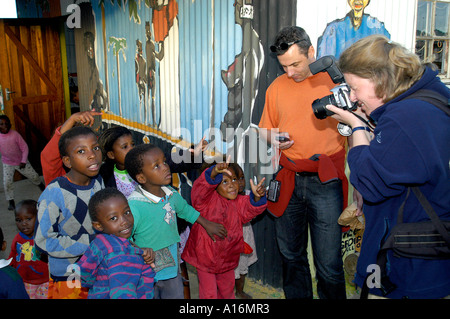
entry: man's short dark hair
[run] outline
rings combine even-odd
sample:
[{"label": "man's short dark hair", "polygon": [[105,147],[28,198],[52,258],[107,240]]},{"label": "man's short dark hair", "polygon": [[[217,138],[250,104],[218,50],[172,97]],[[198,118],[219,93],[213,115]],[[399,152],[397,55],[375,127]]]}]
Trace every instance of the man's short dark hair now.
[{"label": "man's short dark hair", "polygon": [[79,136],[85,136],[93,134],[91,135],[97,136],[94,131],[90,128],[85,126],[75,126],[64,133],[62,134],[60,139],[58,143],[58,147],[59,151],[61,157],[68,156],[67,147],[71,140]]},{"label": "man's short dark hair", "polygon": [[130,176],[137,182],[136,176],[141,173],[144,165],[143,158],[145,153],[158,147],[152,144],[141,144],[136,146],[128,152],[125,158],[125,168]]},{"label": "man's short dark hair", "polygon": [[[312,44],[308,35],[304,29],[300,27],[296,26],[290,26],[284,28],[280,30],[275,39],[274,44],[275,47],[279,47],[281,43],[291,43],[296,41],[300,41],[293,45],[296,45],[299,47],[301,53],[307,56],[309,48]],[[282,55],[287,51],[277,51],[276,55]]]},{"label": "man's short dark hair", "polygon": [[108,187],[97,192],[90,198],[88,206],[89,215],[90,215],[92,221],[98,221],[97,217],[98,207],[101,204],[105,201],[111,198],[116,197],[120,197],[127,201],[125,195],[116,188],[110,187]]}]

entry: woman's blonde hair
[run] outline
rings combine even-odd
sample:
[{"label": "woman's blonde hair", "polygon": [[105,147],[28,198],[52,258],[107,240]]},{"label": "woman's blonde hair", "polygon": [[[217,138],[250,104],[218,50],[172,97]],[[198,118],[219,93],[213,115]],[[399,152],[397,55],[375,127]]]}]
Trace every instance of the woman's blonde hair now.
[{"label": "woman's blonde hair", "polygon": [[378,35],[372,35],[359,40],[343,52],[339,59],[338,65],[342,72],[353,74],[362,78],[369,79],[375,84],[375,93],[377,97],[383,99],[384,103],[388,102],[401,94],[411,87],[423,74],[425,67],[421,62],[418,56],[397,43],[392,42],[384,36]]}]

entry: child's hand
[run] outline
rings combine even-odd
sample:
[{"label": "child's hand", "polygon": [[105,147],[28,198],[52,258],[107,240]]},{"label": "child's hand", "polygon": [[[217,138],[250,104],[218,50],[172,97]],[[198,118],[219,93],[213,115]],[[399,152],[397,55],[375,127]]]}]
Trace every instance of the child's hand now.
[{"label": "child's hand", "polygon": [[227,237],[227,231],[223,225],[221,224],[209,221],[208,222],[205,228],[205,229],[208,234],[213,241],[216,242],[215,236],[217,236],[221,239],[223,239]]},{"label": "child's hand", "polygon": [[93,110],[89,110],[91,111],[78,112],[72,115],[71,118],[75,123],[80,123],[86,126],[91,126],[93,125],[95,120],[94,117],[94,116],[98,115],[102,115],[102,113],[101,112],[97,112]]},{"label": "child's hand", "polygon": [[215,242],[216,242],[215,236],[217,236],[221,239],[223,239],[227,237],[227,231],[223,225],[213,222],[210,221],[201,216],[199,216],[196,222],[198,222],[205,230],[211,239]]},{"label": "child's hand", "polygon": [[155,254],[153,250],[154,249],[148,248],[141,248],[143,251],[142,257],[143,257],[145,263],[150,265],[153,269],[155,266]]},{"label": "child's hand", "polygon": [[88,111],[78,112],[71,115],[66,122],[62,125],[60,130],[61,134],[62,134],[70,129],[78,123],[82,124],[86,126],[90,126],[94,125],[95,120],[94,116],[99,115],[103,115],[101,114],[103,113],[92,110]]},{"label": "child's hand", "polygon": [[218,163],[214,166],[214,168],[211,173],[211,178],[214,179],[218,174],[225,173],[231,176],[232,175],[228,168],[231,157],[232,156],[228,156],[226,162]]},{"label": "child's hand", "polygon": [[259,201],[261,198],[261,197],[265,196],[266,191],[265,188],[264,182],[265,180],[265,176],[256,186],[251,178],[250,181],[250,183],[251,189],[255,197],[255,202]]},{"label": "child's hand", "polygon": [[203,152],[206,150],[208,143],[205,139],[205,137],[203,137],[199,143],[192,149],[189,149],[190,152],[193,153],[193,156],[196,157],[200,156],[202,153]]}]

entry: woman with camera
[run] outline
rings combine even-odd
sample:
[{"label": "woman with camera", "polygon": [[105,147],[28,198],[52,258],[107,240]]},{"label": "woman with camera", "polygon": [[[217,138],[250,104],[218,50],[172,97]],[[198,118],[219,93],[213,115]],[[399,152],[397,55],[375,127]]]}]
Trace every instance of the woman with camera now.
[{"label": "woman with camera", "polygon": [[418,91],[429,90],[425,95],[442,95],[444,101],[450,99],[450,91],[440,80],[435,69],[420,62],[417,56],[398,44],[392,42],[383,36],[375,35],[365,38],[355,43],[342,54],[338,64],[351,90],[350,99],[358,104],[358,113],[367,116],[375,126],[372,139],[368,122],[350,112],[328,104],[327,109],[335,113],[334,118],[352,127],[352,146],[348,154],[351,183],[364,199],[363,209],[366,220],[366,225],[355,280],[359,288],[368,285],[370,294],[390,298],[442,298],[450,295],[450,259],[409,258],[394,256],[391,251],[387,253],[387,274],[393,286],[386,292],[382,283],[372,278],[380,279],[380,268],[376,266],[379,249],[396,224],[399,208],[404,203],[403,223],[412,223],[430,219],[413,192],[407,197],[409,187],[418,186],[442,222],[450,220],[450,116],[436,106],[449,109],[448,104],[432,101],[413,95]]}]

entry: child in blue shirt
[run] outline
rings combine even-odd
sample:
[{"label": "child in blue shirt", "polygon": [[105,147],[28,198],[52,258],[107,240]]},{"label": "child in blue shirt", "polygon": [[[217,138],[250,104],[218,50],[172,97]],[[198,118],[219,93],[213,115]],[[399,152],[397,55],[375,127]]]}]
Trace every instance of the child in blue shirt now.
[{"label": "child in blue shirt", "polygon": [[155,273],[151,267],[154,257],[153,251],[149,248],[143,249],[133,246],[129,240],[134,224],[134,219],[125,196],[115,188],[106,188],[94,194],[89,203],[89,213],[91,217],[93,227],[100,232],[91,243],[89,248],[77,263],[80,268],[81,282],[84,287],[90,288],[87,299],[152,299],[154,294],[153,287]]},{"label": "child in blue shirt", "polygon": [[87,292],[78,284],[73,286],[70,277],[73,273],[71,267],[84,253],[95,236],[87,206],[92,195],[105,187],[99,171],[102,160],[102,154],[95,134],[89,127],[74,127],[63,134],[59,141],[58,146],[63,164],[70,170],[63,176],[58,177],[48,184],[38,201],[39,205],[37,222],[35,234],[35,245],[48,254],[50,277],[49,290],[48,295],[49,299],[72,298],[79,298],[83,299],[87,297]]}]

